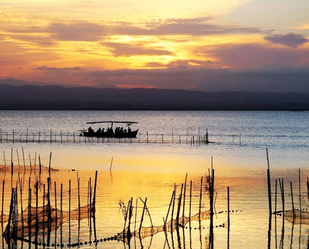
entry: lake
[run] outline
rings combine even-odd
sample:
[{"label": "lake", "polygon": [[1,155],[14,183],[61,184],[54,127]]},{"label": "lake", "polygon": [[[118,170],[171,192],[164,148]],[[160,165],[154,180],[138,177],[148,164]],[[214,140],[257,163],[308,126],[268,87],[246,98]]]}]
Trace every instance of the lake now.
[{"label": "lake", "polygon": [[[299,169],[301,181],[301,193],[305,196],[307,191],[309,136],[309,112],[219,111],[0,111],[1,135],[0,165],[10,165],[12,148],[14,166],[23,165],[23,155],[27,165],[38,165],[38,155],[44,166],[49,166],[50,152],[52,152],[51,166],[62,171],[52,173],[51,180],[56,182],[58,193],[62,182],[64,191],[68,191],[70,178],[72,186],[72,208],[77,209],[77,173],[81,183],[81,205],[87,205],[88,181],[91,176],[93,186],[96,169],[98,174],[95,224],[84,218],[79,224],[75,219],[70,226],[72,233],[68,236],[69,228],[67,223],[63,224],[63,242],[67,245],[69,236],[72,243],[94,240],[94,235],[100,242],[96,245],[83,244],[82,248],[139,248],[143,247],[156,248],[308,248],[309,225],[294,224],[277,216],[273,216],[270,232],[266,174],[267,166],[266,148],[268,148],[272,190],[273,210],[275,205],[275,179],[284,178],[285,196],[285,209],[292,209],[290,181],[293,185],[295,207],[299,209]],[[201,230],[197,221],[192,221],[192,229],[187,228],[181,229],[179,237],[175,231],[172,236],[163,232],[141,239],[132,239],[129,244],[104,239],[112,237],[124,229],[124,216],[119,207],[120,200],[127,206],[132,197],[134,206],[138,197],[137,222],[138,227],[143,208],[142,200],[147,199],[147,205],[150,215],[144,216],[143,227],[163,226],[175,184],[179,195],[181,186],[187,176],[187,194],[185,216],[189,216],[189,184],[192,180],[192,215],[199,213],[200,182],[203,175],[203,185],[212,161],[215,174],[215,186],[216,198],[213,237],[213,244],[210,243],[209,220],[201,220]],[[139,129],[138,137],[133,141],[122,142],[118,140],[108,142],[79,140],[80,130],[89,128],[86,122],[104,120],[137,121],[131,129]],[[10,172],[1,171],[1,183],[5,180],[4,214],[9,214],[11,183],[19,179],[15,173],[12,181]],[[37,170],[22,174],[26,197],[28,182],[31,175],[31,186],[35,185]],[[210,143],[190,144],[192,137],[205,134],[208,129]],[[203,212],[209,209],[209,198],[203,189],[201,208]],[[230,191],[230,229],[227,229],[227,186]],[[62,142],[48,142],[50,133],[61,135]],[[16,141],[5,142],[5,134],[14,132]],[[18,142],[18,138],[27,133],[29,137],[29,142]],[[65,136],[69,133],[76,133],[75,144]],[[64,210],[68,210],[68,193],[64,197]],[[277,210],[282,210],[281,197],[278,193]],[[59,242],[60,234],[59,228],[53,235]],[[44,184],[49,174],[45,172],[41,177]],[[302,202],[302,208],[308,208],[306,197]],[[42,141],[37,141],[37,133],[40,132]],[[27,206],[27,198],[23,199],[23,207]],[[152,142],[144,142],[147,135]],[[43,203],[42,192],[39,202]],[[136,219],[134,210],[132,219]],[[24,248],[29,245],[23,242]],[[106,124],[99,126],[107,128]]]}]

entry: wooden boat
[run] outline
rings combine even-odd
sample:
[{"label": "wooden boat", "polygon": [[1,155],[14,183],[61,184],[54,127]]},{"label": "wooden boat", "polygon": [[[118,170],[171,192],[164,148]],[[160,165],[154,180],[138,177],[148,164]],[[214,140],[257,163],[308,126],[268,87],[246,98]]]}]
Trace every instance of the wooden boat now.
[{"label": "wooden boat", "polygon": [[[137,123],[138,122],[124,121],[99,121],[97,122],[87,122],[87,124],[95,124],[110,123],[111,125],[105,131],[105,128],[99,128],[95,131],[92,127],[90,127],[86,130],[87,129],[82,130],[80,135],[82,136],[91,137],[99,137],[120,138],[136,138],[138,132],[138,128],[137,130],[131,130],[130,126]],[[125,129],[122,127],[116,127],[114,130],[113,125],[115,124],[124,124],[129,128]]]}]

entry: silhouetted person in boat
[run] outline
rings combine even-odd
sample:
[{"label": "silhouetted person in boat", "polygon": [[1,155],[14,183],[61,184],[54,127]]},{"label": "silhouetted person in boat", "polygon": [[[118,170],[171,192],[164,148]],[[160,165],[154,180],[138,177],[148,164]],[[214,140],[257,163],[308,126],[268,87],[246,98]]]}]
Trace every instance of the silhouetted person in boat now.
[{"label": "silhouetted person in boat", "polygon": [[101,134],[101,128],[99,128],[96,133],[99,134]]},{"label": "silhouetted person in boat", "polygon": [[129,126],[128,128],[128,133],[132,132],[131,131],[131,128]]},{"label": "silhouetted person in boat", "polygon": [[88,129],[88,133],[92,134],[93,132],[94,134],[94,131],[90,126]]}]

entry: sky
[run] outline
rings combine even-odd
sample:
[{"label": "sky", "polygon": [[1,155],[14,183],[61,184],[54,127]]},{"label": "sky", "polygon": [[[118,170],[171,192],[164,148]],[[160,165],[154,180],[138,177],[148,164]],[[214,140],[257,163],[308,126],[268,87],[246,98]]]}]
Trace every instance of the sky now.
[{"label": "sky", "polygon": [[15,0],[0,0],[0,83],[22,84],[26,81],[32,84],[41,85],[85,86],[105,88],[160,88],[211,91],[245,91],[262,92],[266,91],[283,92],[309,92],[309,2],[305,0],[157,0],[35,0],[26,1]]}]

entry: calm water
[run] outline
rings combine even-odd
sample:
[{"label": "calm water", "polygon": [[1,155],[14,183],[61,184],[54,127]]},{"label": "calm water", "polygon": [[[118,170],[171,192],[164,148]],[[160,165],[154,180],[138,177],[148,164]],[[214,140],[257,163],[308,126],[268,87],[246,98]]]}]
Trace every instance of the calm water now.
[{"label": "calm water", "polygon": [[[126,203],[131,198],[147,198],[147,203],[154,225],[159,226],[163,224],[162,218],[166,215],[174,184],[180,187],[188,172],[188,181],[193,180],[193,215],[198,211],[198,200],[200,179],[207,171],[213,158],[216,177],[215,181],[217,194],[216,207],[217,212],[227,210],[226,188],[230,186],[231,207],[235,212],[231,213],[231,223],[229,239],[229,248],[266,248],[269,244],[271,248],[307,248],[309,231],[309,225],[294,225],[286,221],[282,230],[282,218],[278,219],[277,229],[273,221],[271,236],[268,236],[268,208],[266,175],[267,163],[265,151],[267,147],[269,152],[273,191],[275,186],[274,179],[284,177],[286,192],[290,189],[289,181],[293,182],[295,195],[298,194],[298,171],[300,167],[302,192],[306,192],[306,179],[309,174],[308,160],[309,140],[309,112],[261,112],[187,111],[178,112],[174,111],[122,111],[0,111],[0,127],[3,132],[29,133],[42,132],[79,132],[82,128],[87,128],[86,121],[116,120],[137,121],[136,127],[141,135],[147,134],[158,138],[171,136],[204,134],[207,127],[211,141],[216,142],[207,145],[195,146],[183,143],[148,144],[128,143],[56,143],[1,143],[0,165],[4,163],[4,154],[9,165],[12,147],[14,164],[17,165],[17,150],[20,158],[23,147],[29,165],[29,153],[33,164],[35,153],[40,154],[43,165],[48,165],[49,153],[52,152],[52,166],[64,170],[77,169],[85,190],[89,176],[93,178],[96,169],[99,175],[96,223],[96,234],[98,239],[115,235],[123,230],[123,218],[118,205],[119,199]],[[189,248],[208,248],[209,220],[201,223],[206,228],[201,231],[193,229],[191,235],[188,229],[182,233],[180,246],[175,234],[174,247]],[[214,248],[228,248],[227,229],[219,227],[214,229]],[[64,189],[68,188],[68,179],[72,179],[73,188],[76,188],[76,172],[53,173],[53,179],[57,184],[64,183]],[[165,241],[164,232],[142,241],[144,247],[163,248]],[[100,242],[97,248],[123,248],[127,246],[120,242]],[[89,236],[89,224],[83,220],[81,229],[84,240]],[[217,215],[214,225],[220,225],[227,220],[226,213]],[[203,194],[203,211],[210,207],[207,196]],[[10,174],[1,173],[1,179],[10,183]],[[290,195],[286,194],[286,208],[291,209]],[[108,171],[113,157],[112,174]],[[5,201],[5,211],[8,210],[8,197]],[[145,218],[145,226],[150,226],[149,219]],[[169,234],[169,246],[173,247],[172,240]],[[192,224],[193,228],[199,227],[197,222]],[[136,249],[142,245],[137,240]],[[11,185],[6,184],[7,193]],[[85,193],[82,201],[86,205]],[[298,204],[298,198],[294,196],[294,201]],[[84,245],[86,249],[94,246]],[[189,211],[187,207],[185,213],[187,216]],[[139,212],[142,206],[139,201]],[[277,209],[281,209],[280,201]],[[136,248],[133,241],[131,247]]]}]

